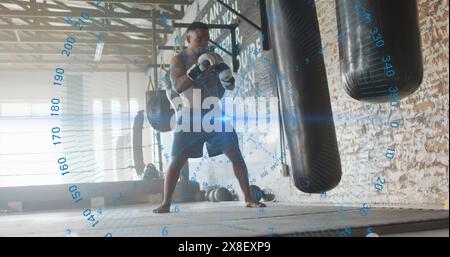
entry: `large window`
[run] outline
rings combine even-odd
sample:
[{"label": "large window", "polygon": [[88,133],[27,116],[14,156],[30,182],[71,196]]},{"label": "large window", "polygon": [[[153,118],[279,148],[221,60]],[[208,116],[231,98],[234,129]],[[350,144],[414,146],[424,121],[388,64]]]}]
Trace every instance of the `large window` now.
[{"label": "large window", "polygon": [[[138,178],[133,168],[132,143],[132,128],[135,115],[141,109],[139,100],[143,101],[141,84],[146,87],[139,76],[133,83],[137,89],[131,89],[131,95],[127,93],[127,85],[124,73],[90,73],[86,74],[76,73],[69,75],[69,70],[64,80],[64,89],[56,91],[48,81],[52,74],[44,72],[33,72],[26,77],[14,72],[4,72],[0,77],[0,187],[95,182],[134,180]],[[150,163],[153,149],[148,141],[152,139],[147,127],[143,130],[145,162]],[[62,176],[59,170],[58,158],[67,158],[71,176]],[[53,116],[51,99],[59,103],[60,116]],[[63,144],[55,145],[59,140]],[[56,133],[52,134],[52,127]]]},{"label": "large window", "polygon": [[47,184],[62,183],[62,176],[55,176],[53,171],[55,168],[55,148],[52,147],[50,134],[49,132],[51,125],[48,118],[50,105],[44,101],[33,103],[0,103],[0,173],[1,177],[0,182],[0,186]]}]

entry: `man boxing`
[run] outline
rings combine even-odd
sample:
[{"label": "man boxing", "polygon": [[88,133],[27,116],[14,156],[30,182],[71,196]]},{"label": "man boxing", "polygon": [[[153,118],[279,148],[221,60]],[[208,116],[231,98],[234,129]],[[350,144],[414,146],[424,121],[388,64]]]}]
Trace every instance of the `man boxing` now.
[{"label": "man boxing", "polygon": [[[190,105],[187,117],[181,117],[191,119],[191,125],[195,122],[201,122],[202,118],[209,110],[202,109],[202,106],[196,106],[193,100],[194,89],[201,89],[201,100],[210,97],[215,97],[219,100],[223,88],[230,90],[234,90],[234,79],[229,66],[224,63],[222,57],[208,50],[209,36],[209,31],[206,24],[198,22],[194,22],[187,28],[187,36],[188,48],[172,58],[171,63],[170,79],[174,90],[183,97],[188,100]],[[203,155],[203,146],[206,141],[208,154],[211,157],[224,154],[228,157],[233,166],[234,173],[237,178],[245,199],[246,207],[258,208],[259,207],[265,207],[265,205],[253,199],[250,192],[247,167],[240,151],[236,131],[226,132],[220,131],[206,132],[202,129],[200,132],[194,131],[176,131],[174,134],[174,139],[172,147],[172,160],[166,174],[164,189],[164,198],[162,204],[152,212],[157,213],[165,213],[170,212],[171,199],[180,175],[180,171],[189,158],[201,158]],[[193,112],[195,108],[200,111],[194,113],[201,113],[201,117],[194,117]]]}]

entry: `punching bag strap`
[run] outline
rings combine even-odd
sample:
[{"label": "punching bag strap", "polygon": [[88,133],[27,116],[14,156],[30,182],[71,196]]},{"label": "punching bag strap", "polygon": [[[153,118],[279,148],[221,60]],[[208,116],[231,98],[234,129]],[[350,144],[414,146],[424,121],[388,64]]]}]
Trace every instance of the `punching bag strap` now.
[{"label": "punching bag strap", "polygon": [[153,77],[149,76],[149,81],[147,89],[147,91],[151,91],[149,90],[155,91],[156,89],[154,86],[153,81],[152,83],[152,78]]},{"label": "punching bag strap", "polygon": [[175,37],[174,51],[174,55],[176,55],[182,52],[183,50],[183,46],[181,32],[180,28],[176,28],[175,33],[176,36]]},{"label": "punching bag strap", "polygon": [[167,70],[165,68],[165,64],[164,59],[161,55],[160,60],[160,69],[166,72],[167,74]]}]

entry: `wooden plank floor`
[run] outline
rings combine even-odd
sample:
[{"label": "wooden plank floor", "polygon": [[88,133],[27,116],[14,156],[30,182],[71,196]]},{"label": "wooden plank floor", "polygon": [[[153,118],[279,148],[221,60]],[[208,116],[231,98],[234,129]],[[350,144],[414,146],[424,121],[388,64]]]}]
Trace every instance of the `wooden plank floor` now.
[{"label": "wooden plank floor", "polygon": [[189,237],[193,236],[204,237],[223,236],[227,237],[246,236],[338,236],[340,231],[348,227],[352,227],[352,236],[366,236],[368,227],[372,226],[378,235],[440,229],[448,229],[448,210],[387,209],[373,209],[368,216],[364,217],[360,214],[358,208],[347,208],[346,213],[340,213],[335,206],[295,206],[276,203],[269,203],[263,214],[257,209],[244,208],[241,202],[224,202],[218,203],[202,202],[177,204],[180,210],[178,213],[162,214],[152,214],[153,205],[137,205],[107,208],[103,210],[102,214],[95,213],[95,219],[100,221],[95,227],[91,226],[92,222],[82,215],[82,210],[69,210],[45,212],[21,213],[6,214],[0,215],[0,236],[15,236],[19,237],[36,236],[66,236],[66,230],[70,229],[72,236],[104,236],[107,232],[116,237],[123,236],[163,236],[163,227],[168,236]]}]

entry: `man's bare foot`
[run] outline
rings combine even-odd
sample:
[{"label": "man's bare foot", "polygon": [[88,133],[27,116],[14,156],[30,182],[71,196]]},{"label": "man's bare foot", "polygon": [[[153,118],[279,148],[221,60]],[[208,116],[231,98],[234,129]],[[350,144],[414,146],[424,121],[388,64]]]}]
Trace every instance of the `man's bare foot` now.
[{"label": "man's bare foot", "polygon": [[266,205],[262,203],[258,202],[246,202],[246,207],[253,208],[259,208],[266,207]]},{"label": "man's bare foot", "polygon": [[165,204],[161,205],[157,208],[153,210],[153,213],[161,214],[165,213],[169,213],[170,211],[170,205],[163,205]]}]

